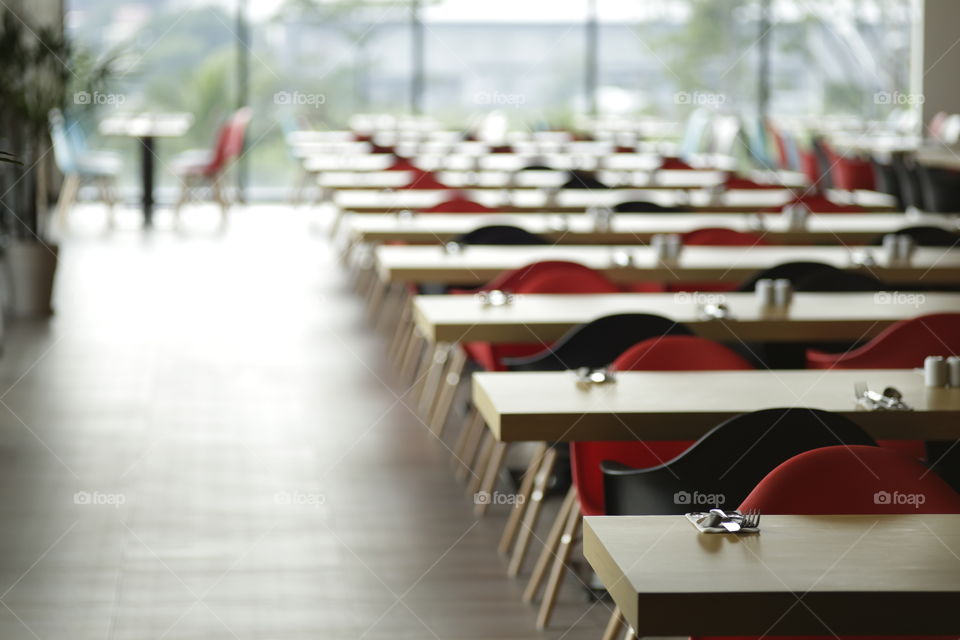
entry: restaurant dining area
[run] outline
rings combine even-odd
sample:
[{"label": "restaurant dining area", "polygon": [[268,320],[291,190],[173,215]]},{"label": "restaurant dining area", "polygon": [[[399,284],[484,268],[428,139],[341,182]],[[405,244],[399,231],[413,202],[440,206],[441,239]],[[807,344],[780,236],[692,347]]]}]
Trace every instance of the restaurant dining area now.
[{"label": "restaurant dining area", "polygon": [[2,0],[0,21],[0,640],[635,640],[642,638],[825,640],[960,639],[960,2],[940,0]]}]

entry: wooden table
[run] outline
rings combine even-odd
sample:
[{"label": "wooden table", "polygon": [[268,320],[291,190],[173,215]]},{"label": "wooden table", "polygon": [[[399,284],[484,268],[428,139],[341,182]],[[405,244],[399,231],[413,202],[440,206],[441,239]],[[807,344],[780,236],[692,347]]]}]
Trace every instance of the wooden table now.
[{"label": "wooden table", "polygon": [[100,122],[99,131],[104,135],[118,135],[136,138],[140,141],[141,149],[142,202],[145,227],[151,227],[154,204],[153,186],[155,179],[155,139],[161,137],[179,137],[185,134],[193,122],[193,115],[186,113],[139,113],[137,114],[122,114],[109,117]]},{"label": "wooden table", "polygon": [[405,219],[392,214],[349,215],[341,224],[351,243],[381,243],[391,241],[402,241],[409,244],[436,244],[446,242],[479,227],[489,225],[510,225],[520,227],[560,244],[626,244],[649,241],[654,234],[681,233],[703,228],[718,227],[760,233],[767,242],[778,244],[867,244],[880,236],[909,226],[922,225],[938,226],[949,230],[960,231],[960,221],[955,217],[932,215],[912,216],[896,213],[879,213],[850,215],[814,214],[809,218],[805,229],[795,230],[789,228],[787,219],[777,214],[767,214],[762,218],[763,229],[758,229],[755,214],[681,214],[617,213],[609,230],[597,229],[591,216],[576,214],[566,216],[543,214],[456,214],[423,214]]},{"label": "wooden table", "polygon": [[736,635],[902,635],[960,634],[957,606],[960,594],[960,515],[912,515],[763,516],[758,535],[699,534],[682,516],[585,517],[583,542],[584,554],[638,636]]},{"label": "wooden table", "polygon": [[923,146],[916,150],[915,155],[916,161],[927,166],[955,170],[960,170],[960,145],[946,145],[940,144]]},{"label": "wooden table", "polygon": [[[546,260],[565,260],[578,262],[600,271],[611,280],[623,283],[645,281],[672,282],[742,282],[759,271],[783,263],[797,261],[814,261],[833,265],[839,268],[871,274],[889,285],[960,285],[960,249],[919,248],[910,264],[883,264],[879,249],[849,249],[842,247],[782,246],[756,247],[685,247],[677,264],[658,263],[651,247],[583,246],[470,246],[455,254],[447,253],[442,246],[379,246],[374,249],[375,267],[383,283],[406,283],[483,284],[507,270]],[[869,267],[853,264],[853,259],[870,252],[879,263]],[[634,266],[620,266],[616,261],[625,254],[634,257]]]},{"label": "wooden table", "polygon": [[[795,194],[789,189],[733,190],[717,193],[710,189],[693,189],[689,190],[654,188],[636,189],[569,189],[558,192],[554,201],[544,189],[468,189],[463,193],[467,198],[491,208],[508,209],[513,212],[564,212],[581,211],[591,206],[614,206],[621,202],[637,200],[653,202],[662,206],[680,206],[691,210],[740,213],[780,207],[793,199]],[[409,209],[416,210],[431,207],[450,198],[450,190],[336,190],[333,195],[333,203],[343,210],[353,213],[380,213]],[[892,197],[874,192],[855,192],[851,197],[855,203],[874,211],[893,210],[895,203]]]},{"label": "wooden table", "polygon": [[[960,440],[960,388],[927,389],[920,373],[909,370],[759,370],[755,371],[659,372],[619,372],[614,383],[581,388],[573,372],[539,372],[475,373],[472,377],[473,403],[498,441],[695,440],[728,418],[741,414],[776,407],[803,406],[837,412],[850,418],[876,439]],[[864,382],[877,391],[891,385],[899,389],[914,412],[860,411],[854,399],[854,383]]]},{"label": "wooden table", "polygon": [[[783,311],[761,307],[753,293],[680,293],[603,294],[595,295],[524,294],[516,297],[510,306],[484,307],[473,295],[420,295],[413,299],[413,319],[420,333],[430,342],[465,342],[480,341],[505,343],[554,341],[576,326],[606,315],[622,313],[648,313],[663,316],[684,324],[700,335],[717,341],[774,342],[854,341],[872,338],[895,321],[932,313],[960,312],[960,294],[931,292],[917,293],[882,292],[878,293],[797,293],[790,307]],[[730,309],[731,317],[723,321],[704,317],[703,305],[722,303]]]}]

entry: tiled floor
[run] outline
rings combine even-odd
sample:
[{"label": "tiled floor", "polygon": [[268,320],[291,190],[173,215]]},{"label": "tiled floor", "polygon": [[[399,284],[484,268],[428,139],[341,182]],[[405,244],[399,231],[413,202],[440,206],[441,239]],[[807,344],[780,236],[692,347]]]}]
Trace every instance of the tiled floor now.
[{"label": "tiled floor", "polygon": [[140,234],[129,215],[113,233],[103,231],[99,209],[79,209],[63,242],[54,316],[50,321],[16,322],[7,328],[0,376],[0,639],[142,639],[539,638],[599,639],[610,605],[589,603],[578,587],[566,590],[552,630],[534,631],[535,610],[518,600],[524,583],[505,578],[505,564],[495,549],[505,513],[495,512],[476,522],[461,485],[452,480],[448,453],[409,411],[384,362],[385,341],[372,331],[315,218],[280,206],[238,210],[228,232],[220,234],[211,211],[191,211],[181,232],[172,232],[161,214],[153,234]]}]

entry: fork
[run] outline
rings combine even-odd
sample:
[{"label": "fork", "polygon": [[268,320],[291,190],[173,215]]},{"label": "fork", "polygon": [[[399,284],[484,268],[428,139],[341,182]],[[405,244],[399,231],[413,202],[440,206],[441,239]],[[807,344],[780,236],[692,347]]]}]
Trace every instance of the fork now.
[{"label": "fork", "polygon": [[741,526],[744,528],[758,528],[761,515],[759,509],[748,509],[742,516]]}]

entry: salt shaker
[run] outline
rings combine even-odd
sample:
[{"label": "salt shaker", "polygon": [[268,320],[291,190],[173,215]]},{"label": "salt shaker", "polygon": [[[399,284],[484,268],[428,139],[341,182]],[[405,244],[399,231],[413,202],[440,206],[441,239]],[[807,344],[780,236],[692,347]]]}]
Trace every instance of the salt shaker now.
[{"label": "salt shaker", "polygon": [[897,235],[893,234],[887,234],[883,236],[882,242],[882,246],[887,262],[896,262],[900,256],[900,249]]},{"label": "salt shaker", "polygon": [[915,249],[915,242],[913,237],[905,234],[896,235],[897,243],[897,249],[898,259],[908,263],[911,260]]},{"label": "salt shaker", "polygon": [[946,361],[948,382],[951,387],[956,388],[960,388],[960,357],[956,356],[950,356]]},{"label": "salt shaker", "polygon": [[947,383],[947,367],[946,360],[941,356],[927,356],[924,361],[924,373],[925,385],[928,387],[944,387]]},{"label": "salt shaker", "polygon": [[774,284],[773,279],[759,279],[755,285],[755,293],[758,304],[762,307],[771,307],[775,305]]},{"label": "salt shaker", "polygon": [[682,248],[682,241],[679,234],[667,234],[665,240],[668,258],[674,260],[679,259]]},{"label": "salt shaker", "polygon": [[775,304],[780,307],[786,307],[790,305],[793,295],[793,289],[792,284],[789,279],[780,278],[773,281],[774,299]]}]

